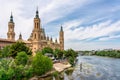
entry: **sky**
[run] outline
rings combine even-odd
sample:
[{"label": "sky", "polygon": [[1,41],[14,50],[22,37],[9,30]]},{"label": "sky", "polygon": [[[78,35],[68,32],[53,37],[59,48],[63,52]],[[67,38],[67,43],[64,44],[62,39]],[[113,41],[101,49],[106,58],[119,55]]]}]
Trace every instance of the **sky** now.
[{"label": "sky", "polygon": [[110,48],[116,49],[120,49],[120,0],[0,0],[0,38],[7,38],[8,24],[8,23],[10,19],[11,12],[12,12],[14,19],[15,26],[16,40],[17,40],[20,33],[22,34],[23,39],[27,40],[29,37],[32,31],[33,27],[33,20],[35,16],[36,8],[38,7],[40,19],[41,19],[41,24],[42,26],[45,30],[47,35],[54,38],[54,41],[56,38],[59,39],[59,32],[61,25],[63,26],[65,42],[65,49],[67,49],[71,48],[77,50],[89,50],[108,49],[112,49]]}]

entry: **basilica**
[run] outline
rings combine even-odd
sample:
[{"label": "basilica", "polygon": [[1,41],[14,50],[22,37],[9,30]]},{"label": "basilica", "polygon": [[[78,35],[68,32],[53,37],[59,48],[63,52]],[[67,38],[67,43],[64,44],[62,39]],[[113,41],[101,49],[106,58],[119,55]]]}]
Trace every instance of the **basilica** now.
[{"label": "basilica", "polygon": [[43,49],[45,47],[52,47],[50,48],[55,49],[57,48],[61,50],[64,50],[64,33],[62,25],[59,32],[59,41],[57,41],[57,38],[54,42],[51,36],[51,38],[48,36],[46,36],[44,28],[42,28],[41,23],[41,19],[39,18],[39,14],[38,10],[36,10],[36,14],[33,21],[34,22],[34,26],[30,36],[27,41],[26,39],[25,41],[22,37],[22,34],[19,35],[19,39],[15,40],[15,34],[14,27],[15,29],[15,24],[13,20],[13,16],[11,13],[10,20],[8,23],[8,26],[7,39],[0,38],[0,48],[1,50],[4,46],[9,45],[10,45],[17,42],[18,41],[24,42],[29,48],[30,46],[31,51],[32,49],[33,55],[35,55],[35,51]]}]

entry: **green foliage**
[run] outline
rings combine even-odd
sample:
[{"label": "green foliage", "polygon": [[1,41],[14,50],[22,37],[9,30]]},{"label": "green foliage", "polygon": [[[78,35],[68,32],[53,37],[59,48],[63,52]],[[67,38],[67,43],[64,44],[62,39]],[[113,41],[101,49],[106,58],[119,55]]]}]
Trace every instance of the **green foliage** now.
[{"label": "green foliage", "polygon": [[67,58],[71,56],[72,57],[77,57],[77,52],[76,52],[72,49],[68,49],[66,52],[65,57],[67,57]]},{"label": "green foliage", "polygon": [[12,61],[14,60],[10,59],[1,59],[0,62],[0,80],[9,80],[7,79],[12,80],[14,72],[14,71],[11,66],[13,64]]},{"label": "green foliage", "polygon": [[0,49],[0,58],[2,58],[2,51]]},{"label": "green foliage", "polygon": [[46,53],[53,53],[53,49],[49,47],[46,47],[42,49],[42,54],[44,55]]},{"label": "green foliage", "polygon": [[1,50],[0,55],[1,53],[1,57],[8,57],[9,55],[10,50],[11,52],[10,46],[6,46]]},{"label": "green foliage", "polygon": [[14,64],[14,59],[10,58],[7,59],[6,57],[5,59],[1,59],[0,62],[0,80],[22,80],[24,78],[28,78],[32,77],[33,70],[31,66],[27,66],[19,65]]},{"label": "green foliage", "polygon": [[32,53],[32,51],[28,48],[30,47],[28,47],[22,42],[17,42],[9,46],[5,46],[1,51],[0,53],[1,57],[13,57],[14,58],[17,54],[17,53],[22,51],[26,52],[27,55],[31,55]]},{"label": "green foliage", "polygon": [[20,80],[25,78],[29,78],[32,77],[33,71],[32,67],[28,66],[29,67],[26,67],[22,65],[19,65],[15,67],[14,70],[14,79],[16,80]]},{"label": "green foliage", "polygon": [[51,59],[43,55],[41,54],[43,53],[37,53],[35,57],[33,59],[32,65],[34,73],[34,74],[39,75],[45,74],[46,72],[52,69],[53,64]]},{"label": "green foliage", "polygon": [[24,52],[19,52],[15,58],[15,61],[17,65],[26,65],[28,60],[28,55]]},{"label": "green foliage", "polygon": [[55,77],[56,80],[60,80],[59,77],[59,72],[56,71],[52,73],[52,76]]},{"label": "green foliage", "polygon": [[97,51],[96,50],[95,55],[102,56],[106,56],[111,57],[120,58],[120,51],[113,50],[109,51],[103,51],[105,50],[101,51]]},{"label": "green foliage", "polygon": [[59,49],[55,49],[54,52],[54,57],[57,58],[62,59],[63,58],[64,52]]},{"label": "green foliage", "polygon": [[73,66],[76,64],[74,64],[75,58],[71,56],[70,56],[68,59],[69,63]]},{"label": "green foliage", "polygon": [[58,77],[59,75],[60,74],[56,71],[51,74],[55,77]]},{"label": "green foliage", "polygon": [[15,44],[11,45],[11,49],[10,47],[11,51],[10,54],[9,52],[10,56],[14,57],[18,54],[16,53],[23,51],[27,53],[27,55],[31,55],[32,53],[32,51],[28,48],[30,47],[28,47],[22,42],[16,42]]},{"label": "green foliage", "polygon": [[73,51],[75,50],[69,49],[65,52],[65,57],[68,59],[69,63],[73,66],[76,64],[74,63],[77,56],[77,52]]},{"label": "green foliage", "polygon": [[73,66],[72,68],[67,69],[65,72],[67,75],[72,75],[72,74],[74,70]]}]

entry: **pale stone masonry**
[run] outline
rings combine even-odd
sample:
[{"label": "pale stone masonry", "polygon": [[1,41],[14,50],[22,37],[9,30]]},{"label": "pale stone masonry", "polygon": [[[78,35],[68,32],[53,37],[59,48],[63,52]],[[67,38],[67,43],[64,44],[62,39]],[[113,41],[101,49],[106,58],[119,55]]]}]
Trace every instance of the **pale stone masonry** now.
[{"label": "pale stone masonry", "polygon": [[[19,39],[17,40],[15,40],[15,31],[14,33],[15,24],[13,20],[13,16],[11,13],[10,20],[8,23],[8,26],[7,39],[0,39],[0,48],[2,48],[4,46],[9,45],[16,42],[17,41],[21,41],[25,43],[26,45],[30,47],[33,53],[33,55],[35,55],[35,51],[43,49],[45,47],[52,47],[50,48],[55,49],[57,48],[61,50],[64,50],[64,33],[62,25],[59,32],[59,41],[57,41],[57,38],[54,43],[51,36],[51,38],[48,36],[46,36],[44,28],[42,28],[41,23],[41,19],[39,18],[39,14],[38,10],[36,10],[36,14],[34,20],[34,27],[29,38],[27,39],[29,40],[24,40],[23,41],[22,36],[20,32]],[[4,40],[4,44],[3,42]]]}]

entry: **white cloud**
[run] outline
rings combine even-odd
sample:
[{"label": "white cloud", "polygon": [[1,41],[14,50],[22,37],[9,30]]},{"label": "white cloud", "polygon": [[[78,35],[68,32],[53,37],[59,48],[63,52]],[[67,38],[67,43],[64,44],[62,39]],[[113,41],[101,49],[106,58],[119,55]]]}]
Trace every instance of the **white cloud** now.
[{"label": "white cloud", "polygon": [[93,1],[94,0],[91,0],[91,2],[87,1],[89,0],[75,0],[77,1],[71,0],[63,0],[65,1],[59,0],[52,0],[52,1],[47,4],[49,5],[47,5],[43,8],[40,9],[40,14],[44,22],[44,24],[52,21],[58,19],[62,17],[64,17],[68,14],[72,12],[76,9],[86,5],[87,4],[91,3]]},{"label": "white cloud", "polygon": [[[120,32],[120,28],[119,24],[120,26],[120,21],[115,22],[115,23],[110,22],[112,21],[105,21],[107,22],[98,23],[100,24],[95,24],[91,26],[88,26],[84,27],[78,25],[82,24],[80,22],[76,22],[72,23],[65,27],[67,28],[64,29],[69,28],[66,30],[65,31],[65,36],[67,41],[70,40],[82,40],[91,39],[98,38],[104,36],[108,36],[115,33],[116,32]],[[70,25],[75,23],[79,23],[76,25],[78,27],[79,26],[79,28],[74,28],[76,29],[72,30],[70,28],[74,26]],[[73,22],[72,20],[71,22]],[[69,21],[68,23],[70,23]]]},{"label": "white cloud", "polygon": [[120,35],[111,35],[111,36],[99,38],[101,39],[98,40],[102,41],[106,41],[114,39],[120,38]]}]

